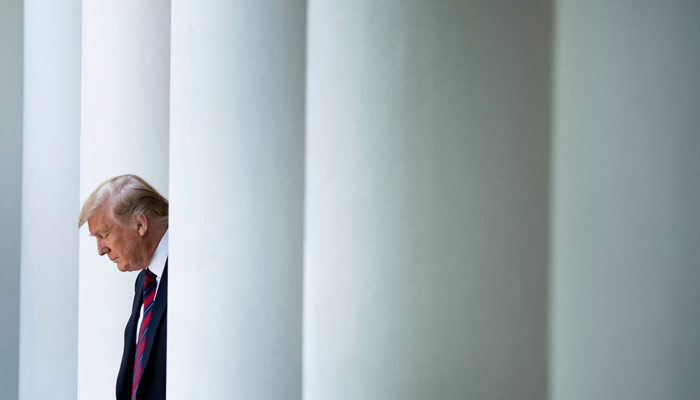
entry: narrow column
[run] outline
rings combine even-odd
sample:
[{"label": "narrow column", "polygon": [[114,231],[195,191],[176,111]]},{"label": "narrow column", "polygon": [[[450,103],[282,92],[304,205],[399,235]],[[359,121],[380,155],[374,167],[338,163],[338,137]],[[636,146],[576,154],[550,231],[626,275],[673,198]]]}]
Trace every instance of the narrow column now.
[{"label": "narrow column", "polygon": [[80,169],[81,1],[47,1],[25,0],[24,5],[25,16],[24,111],[22,203],[20,364],[19,379],[19,399],[38,399],[72,400],[77,398],[78,336],[78,236],[76,230],[78,207]]},{"label": "narrow column", "polygon": [[439,2],[386,0],[339,1],[313,0],[309,4],[305,231],[304,360],[304,398],[310,400],[337,399],[542,399],[546,397],[549,112],[550,2],[465,1]]},{"label": "narrow column", "polygon": [[18,393],[19,327],[20,239],[21,224],[22,134],[23,29],[23,3],[19,0],[0,1],[0,272],[2,276],[0,282],[0,394],[9,400],[17,399]]},{"label": "narrow column", "polygon": [[658,2],[649,0],[630,2],[562,0],[557,4],[555,66],[552,251],[551,399],[681,399],[700,398],[700,340],[700,149],[700,27],[700,3],[693,1]]},{"label": "narrow column", "polygon": [[168,342],[168,399],[301,399],[301,340],[304,126],[305,2],[260,0],[242,1],[183,1],[173,4],[172,39],[171,134],[171,211]]},{"label": "narrow column", "polygon": [[[168,191],[168,167],[170,2],[166,0],[151,1],[123,0],[84,0],[82,20],[82,74],[80,164],[80,200],[81,204],[98,184],[113,176],[130,173],[139,175],[167,197]],[[95,239],[88,236],[87,224],[80,231],[80,246],[78,396],[87,399],[114,398],[116,379],[123,349],[124,330],[131,311],[136,273],[121,273],[107,257],[98,257]]]}]

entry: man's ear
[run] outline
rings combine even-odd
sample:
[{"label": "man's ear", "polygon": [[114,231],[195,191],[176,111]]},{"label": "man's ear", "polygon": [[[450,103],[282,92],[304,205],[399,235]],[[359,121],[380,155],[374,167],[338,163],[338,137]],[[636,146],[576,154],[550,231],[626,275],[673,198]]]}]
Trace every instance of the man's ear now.
[{"label": "man's ear", "polygon": [[136,217],[136,224],[139,235],[143,237],[145,236],[148,229],[148,220],[144,213],[138,213]]}]

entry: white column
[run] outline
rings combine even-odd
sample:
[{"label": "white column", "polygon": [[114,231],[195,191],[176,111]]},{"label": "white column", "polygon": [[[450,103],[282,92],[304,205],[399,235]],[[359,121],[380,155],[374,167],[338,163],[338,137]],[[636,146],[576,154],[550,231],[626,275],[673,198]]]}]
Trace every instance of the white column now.
[{"label": "white column", "polygon": [[25,0],[24,122],[23,149],[21,275],[21,301],[19,398],[24,400],[41,399],[77,399],[78,333],[78,238],[76,230],[78,207],[80,167],[81,1],[47,1]]},{"label": "white column", "polygon": [[437,2],[389,0],[335,1],[313,0],[309,3],[304,301],[304,399],[542,399],[546,397],[548,155],[550,6],[546,1],[505,2],[501,1]]},{"label": "white column", "polygon": [[1,276],[0,281],[0,394],[9,400],[17,399],[18,387],[19,326],[20,240],[21,223],[20,219],[21,199],[22,139],[23,20],[22,1],[16,0],[0,1],[0,272]]},{"label": "white column", "polygon": [[174,2],[172,13],[171,162],[171,187],[168,361],[168,399],[301,399],[301,326],[302,280],[305,22],[305,2],[300,0],[199,1]]},{"label": "white column", "polygon": [[[170,2],[166,0],[150,1],[126,0],[84,0],[82,20],[82,71],[80,177],[80,203],[84,201],[92,190],[104,180],[120,174],[130,173],[139,175],[167,197],[168,193],[168,167]],[[114,398],[116,380],[123,349],[124,331],[132,305],[136,273],[121,273],[106,257],[98,258],[95,240],[88,236],[86,224],[80,232],[80,245],[78,395],[80,399]]]},{"label": "white column", "polygon": [[696,1],[640,1],[562,0],[557,3],[555,53],[552,252],[551,397],[558,400],[593,399],[700,399],[700,339],[700,112],[700,4]]}]

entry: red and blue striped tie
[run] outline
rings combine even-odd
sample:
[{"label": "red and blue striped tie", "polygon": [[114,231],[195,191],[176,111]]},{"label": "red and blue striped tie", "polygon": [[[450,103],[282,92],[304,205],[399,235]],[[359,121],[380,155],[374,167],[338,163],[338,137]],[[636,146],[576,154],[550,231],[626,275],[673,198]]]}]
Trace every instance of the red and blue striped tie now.
[{"label": "red and blue striped tie", "polygon": [[131,399],[135,400],[138,387],[142,373],[142,363],[145,338],[157,287],[156,276],[150,270],[146,269],[143,292],[143,314],[142,321],[138,338],[135,356],[135,360]]}]

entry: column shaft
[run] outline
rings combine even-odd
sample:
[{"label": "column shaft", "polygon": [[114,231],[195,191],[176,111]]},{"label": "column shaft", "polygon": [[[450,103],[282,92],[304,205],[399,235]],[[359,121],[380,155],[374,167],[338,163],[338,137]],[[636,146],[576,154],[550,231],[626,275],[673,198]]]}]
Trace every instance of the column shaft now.
[{"label": "column shaft", "polygon": [[311,0],[309,4],[304,302],[304,399],[542,399],[546,397],[549,112],[550,2],[462,1],[436,2],[387,0],[345,1]]},{"label": "column shaft", "polygon": [[20,399],[77,399],[78,316],[78,236],[76,230],[78,207],[80,169],[81,1],[47,1],[25,0],[24,122],[23,149],[21,277],[21,321],[19,393]]},{"label": "column shaft", "polygon": [[23,16],[22,1],[18,0],[0,1],[0,238],[0,309],[0,378],[0,393],[10,400],[17,399],[18,387],[19,328],[20,239],[21,223],[22,128],[23,32]]},{"label": "column shaft", "polygon": [[[129,173],[139,175],[164,195],[168,197],[170,1],[164,0],[150,1],[126,0],[83,0],[83,21],[80,176],[80,199],[81,203],[103,181],[114,176]],[[80,231],[80,281],[78,393],[80,399],[113,398],[124,344],[124,328],[131,312],[136,273],[121,273],[107,257],[98,258],[95,239],[88,236],[87,225]]]},{"label": "column shaft", "polygon": [[169,295],[168,395],[170,399],[299,399],[301,395],[301,340],[304,129],[305,1],[198,1],[181,1],[173,5],[171,148],[171,269]]},{"label": "column shaft", "polygon": [[700,398],[700,341],[697,336],[700,331],[700,176],[700,44],[700,3],[693,1],[607,1],[560,0],[557,7],[555,60],[553,170],[551,366],[550,392],[553,399],[681,399]]}]

